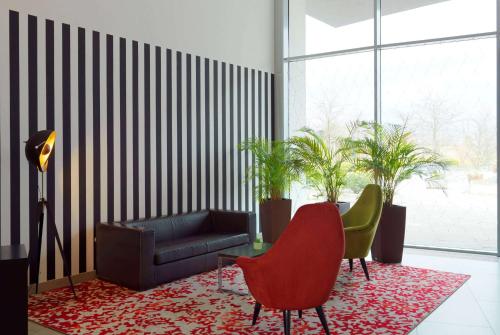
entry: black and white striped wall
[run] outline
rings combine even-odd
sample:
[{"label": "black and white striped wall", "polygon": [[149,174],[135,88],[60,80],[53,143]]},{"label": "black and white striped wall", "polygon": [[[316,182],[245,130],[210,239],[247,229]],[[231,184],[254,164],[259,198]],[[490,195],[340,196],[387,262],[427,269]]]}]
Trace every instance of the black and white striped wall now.
[{"label": "black and white striped wall", "polygon": [[55,129],[57,133],[56,150],[49,164],[44,193],[55,213],[55,218],[70,265],[65,269],[55,245],[54,232],[48,229],[42,249],[41,281],[59,278],[68,273],[74,274],[94,270],[94,226],[99,221],[115,221],[179,213],[208,208],[256,210],[252,185],[244,184],[245,169],[252,163],[253,157],[237,150],[238,143],[249,137],[272,137],[272,127],[274,99],[274,75],[267,72],[158,46],[13,11],[0,12],[0,241],[2,245],[23,243],[32,249],[36,240],[35,212],[41,178],[24,157],[24,141],[36,130]]}]

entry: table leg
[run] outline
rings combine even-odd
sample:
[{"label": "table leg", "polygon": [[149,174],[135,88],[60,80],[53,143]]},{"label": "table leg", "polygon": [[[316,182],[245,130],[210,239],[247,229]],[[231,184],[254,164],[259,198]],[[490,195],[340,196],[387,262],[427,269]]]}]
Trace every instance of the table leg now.
[{"label": "table leg", "polygon": [[222,266],[223,264],[222,257],[218,257],[218,288],[220,292],[222,289]]},{"label": "table leg", "polygon": [[245,296],[249,294],[247,293],[243,293],[236,291],[231,290],[233,289],[224,289],[223,286],[223,281],[222,274],[224,261],[232,260],[230,258],[220,257],[218,257],[218,270],[217,274],[218,280],[218,291],[221,292],[226,292],[240,295]]}]

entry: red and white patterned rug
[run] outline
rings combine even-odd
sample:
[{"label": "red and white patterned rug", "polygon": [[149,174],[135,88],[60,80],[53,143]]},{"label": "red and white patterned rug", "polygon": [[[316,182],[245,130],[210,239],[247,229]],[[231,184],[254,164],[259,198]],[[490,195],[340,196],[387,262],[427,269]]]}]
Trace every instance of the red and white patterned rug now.
[{"label": "red and white patterned rug", "polygon": [[[29,316],[30,320],[65,334],[120,335],[145,334],[158,335],[203,334],[274,335],[282,334],[282,312],[263,308],[257,326],[251,326],[251,322],[254,302],[251,296],[242,296],[231,293],[221,293],[217,291],[217,272],[213,271],[160,286],[146,292],[136,292],[99,280],[94,280],[77,285],[78,300],[74,300],[69,288],[59,289],[30,297]],[[332,334],[354,334],[358,335],[389,334],[407,334],[464,283],[470,276],[397,265],[386,265],[374,262],[368,264],[372,281],[366,281],[360,267],[356,266],[353,273],[348,273],[348,265],[344,261],[336,286],[324,308]],[[297,335],[324,334],[314,310],[307,310],[301,320],[294,312],[292,322],[292,333]],[[246,289],[240,269],[236,265],[224,269],[224,286],[239,290]]]}]

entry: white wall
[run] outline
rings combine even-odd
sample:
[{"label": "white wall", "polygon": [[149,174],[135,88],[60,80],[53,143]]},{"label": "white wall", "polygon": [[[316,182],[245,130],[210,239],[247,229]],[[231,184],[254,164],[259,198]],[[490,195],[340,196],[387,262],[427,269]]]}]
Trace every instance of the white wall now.
[{"label": "white wall", "polygon": [[274,0],[99,0],[0,0],[0,10],[4,11],[9,9],[16,10],[24,14],[31,14],[82,27],[161,46],[219,60],[272,72],[274,68],[273,64],[274,50]]}]

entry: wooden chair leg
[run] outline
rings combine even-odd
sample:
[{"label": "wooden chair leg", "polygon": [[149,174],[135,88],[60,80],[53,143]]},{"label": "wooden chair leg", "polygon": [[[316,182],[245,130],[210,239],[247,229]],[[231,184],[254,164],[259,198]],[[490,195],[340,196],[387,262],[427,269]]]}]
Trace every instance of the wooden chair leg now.
[{"label": "wooden chair leg", "polygon": [[331,335],[330,334],[327,322],[322,306],[318,306],[320,307],[316,307],[316,311],[323,327],[327,335]]},{"label": "wooden chair leg", "polygon": [[369,281],[370,279],[367,266],[364,258],[360,258],[360,261],[365,275],[367,280]]},{"label": "wooden chair leg", "polygon": [[283,321],[284,329],[284,333],[287,334],[287,326],[286,317],[287,315],[286,310],[283,310]]},{"label": "wooden chair leg", "polygon": [[254,311],[252,325],[255,325],[257,321],[262,305],[260,303],[256,302],[254,307]]},{"label": "wooden chair leg", "polygon": [[354,271],[353,270],[353,259],[352,259],[347,260],[349,261],[349,264],[350,272]]},{"label": "wooden chair leg", "polygon": [[289,309],[287,312],[287,324],[288,334],[286,335],[290,335],[291,333],[291,312]]},{"label": "wooden chair leg", "polygon": [[290,335],[291,333],[291,312],[287,310],[285,310],[283,311],[284,325],[284,331],[285,335]]}]

